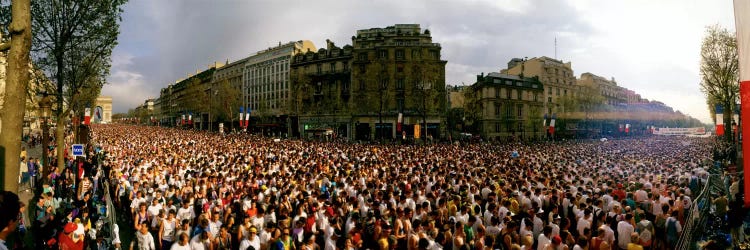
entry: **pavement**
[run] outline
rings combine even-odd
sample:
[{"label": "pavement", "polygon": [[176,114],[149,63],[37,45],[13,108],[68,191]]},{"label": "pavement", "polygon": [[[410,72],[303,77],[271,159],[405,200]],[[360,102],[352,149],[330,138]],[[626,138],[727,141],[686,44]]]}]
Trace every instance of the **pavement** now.
[{"label": "pavement", "polygon": [[[19,190],[18,194],[19,198],[26,206],[26,213],[23,214],[26,228],[27,228],[27,232],[24,236],[24,241],[26,246],[31,246],[33,243],[33,232],[31,232],[31,225],[33,221],[33,207],[36,202],[34,197],[36,192],[25,185],[19,186]],[[27,156],[30,158],[40,159],[42,155],[42,146],[38,145],[32,148],[28,147],[27,143],[22,142],[22,147],[25,147],[27,151]]]}]

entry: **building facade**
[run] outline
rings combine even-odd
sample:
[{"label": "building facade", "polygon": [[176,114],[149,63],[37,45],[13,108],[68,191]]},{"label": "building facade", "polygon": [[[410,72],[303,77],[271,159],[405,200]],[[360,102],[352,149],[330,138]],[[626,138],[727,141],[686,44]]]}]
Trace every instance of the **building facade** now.
[{"label": "building facade", "polygon": [[159,98],[153,101],[153,113],[160,125],[171,126],[179,126],[183,115],[192,115],[195,122],[200,122],[200,114],[208,112],[211,103],[210,96],[211,85],[215,71],[224,65],[223,63],[214,62],[208,66],[208,69],[201,71],[197,71],[195,75],[188,75],[187,78],[176,81],[175,83],[161,89]]},{"label": "building facade", "polygon": [[[430,31],[421,29],[419,24],[398,24],[384,28],[374,28],[357,31],[356,36],[352,37],[354,58],[352,64],[353,106],[357,108],[354,112],[355,139],[388,139],[396,137],[415,137],[415,127],[420,128],[420,136],[440,138],[446,130],[446,117],[447,105],[445,75],[445,66],[447,61],[441,59],[441,47],[439,43],[433,43]],[[398,124],[399,113],[403,117],[400,131]]]},{"label": "building facade", "polygon": [[[305,53],[309,51],[315,51],[315,46],[311,41],[303,40],[283,44],[261,51],[245,59],[244,67],[243,92],[244,100],[247,106],[251,108],[251,116],[260,118],[285,116],[292,112],[287,106],[290,101],[290,66],[293,56],[301,53]],[[275,123],[281,122],[276,119]]]},{"label": "building facade", "polygon": [[565,112],[563,104],[566,98],[574,98],[577,93],[576,79],[570,62],[565,62],[544,56],[526,60],[526,59],[513,58],[508,64],[508,68],[500,71],[504,74],[515,75],[523,77],[538,77],[539,81],[545,86],[544,97],[544,113],[551,114],[561,113]]},{"label": "building facade", "polygon": [[[326,48],[313,52],[309,52],[295,56],[292,65],[292,87],[294,100],[290,102],[298,124],[292,133],[304,137],[312,136],[322,133],[334,133],[338,136],[358,140],[389,140],[395,138],[415,136],[415,125],[421,132],[417,134],[423,137],[439,138],[445,132],[447,103],[445,81],[445,61],[440,58],[441,44],[434,43],[428,30],[423,31],[418,24],[398,24],[390,27],[359,30],[352,38],[352,45],[346,45],[341,48],[328,41]],[[398,121],[399,113],[402,118],[401,127]]]},{"label": "building facade", "polygon": [[477,80],[469,89],[469,97],[466,104],[467,110],[475,120],[479,132],[483,138],[498,140],[519,139],[525,140],[542,138],[545,133],[543,121],[544,96],[545,86],[536,78],[523,78],[518,76],[492,72],[486,75],[477,75]]},{"label": "building facade", "polygon": [[610,79],[605,78],[588,72],[582,74],[580,78],[577,81],[578,85],[584,86],[592,89],[603,97],[604,97],[605,103],[612,106],[617,106],[628,102],[628,98],[623,87],[618,86],[614,78]]},{"label": "building facade", "polygon": [[309,51],[303,54],[294,55],[290,70],[292,94],[289,105],[292,115],[288,132],[293,136],[299,136],[308,137],[334,133],[338,136],[349,138],[352,133],[352,113],[353,109],[351,105],[351,65],[353,48],[349,44],[341,48],[337,47],[328,40],[326,48],[321,48],[317,52]]}]

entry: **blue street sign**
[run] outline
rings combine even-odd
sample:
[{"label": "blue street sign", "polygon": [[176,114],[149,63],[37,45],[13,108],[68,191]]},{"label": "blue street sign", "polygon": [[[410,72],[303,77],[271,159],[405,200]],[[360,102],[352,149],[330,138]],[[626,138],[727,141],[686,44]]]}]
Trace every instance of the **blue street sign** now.
[{"label": "blue street sign", "polygon": [[72,147],[73,156],[84,156],[84,144],[73,144]]}]

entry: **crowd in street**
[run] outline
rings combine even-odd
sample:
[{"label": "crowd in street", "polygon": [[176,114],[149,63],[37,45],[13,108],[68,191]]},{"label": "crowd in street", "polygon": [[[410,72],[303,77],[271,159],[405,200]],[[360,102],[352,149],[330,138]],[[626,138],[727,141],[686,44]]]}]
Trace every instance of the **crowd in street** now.
[{"label": "crowd in street", "polygon": [[658,137],[607,141],[495,144],[380,145],[269,139],[245,134],[222,135],[198,131],[119,125],[93,126],[92,138],[106,154],[103,164],[112,183],[114,199],[120,213],[127,217],[134,232],[131,249],[441,249],[674,249],[688,211],[694,205],[691,196],[698,192],[707,175],[703,164],[711,155],[712,139]]}]

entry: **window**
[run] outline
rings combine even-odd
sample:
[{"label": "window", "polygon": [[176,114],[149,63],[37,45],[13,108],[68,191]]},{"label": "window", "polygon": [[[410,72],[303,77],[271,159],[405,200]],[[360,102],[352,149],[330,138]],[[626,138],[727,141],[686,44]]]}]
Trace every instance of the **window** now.
[{"label": "window", "polygon": [[367,61],[367,53],[361,53],[358,55],[358,59],[361,61]]},{"label": "window", "polygon": [[551,103],[552,101],[552,97],[548,97],[547,100],[547,102]]},{"label": "window", "polygon": [[403,90],[404,88],[404,79],[402,78],[400,78],[396,80],[396,89],[399,90]]},{"label": "window", "polygon": [[380,84],[381,90],[386,90],[388,86],[388,79],[381,79]]},{"label": "window", "polygon": [[495,108],[494,112],[496,117],[500,117],[501,113],[501,105],[499,104],[495,104],[494,107]]},{"label": "window", "polygon": [[349,80],[344,80],[341,84],[341,90],[347,93],[349,93]]},{"label": "window", "polygon": [[497,133],[501,132],[502,125],[500,124],[502,123],[495,123],[495,132]]},{"label": "window", "polygon": [[506,99],[511,99],[511,90],[509,89],[507,90],[506,91]]},{"label": "window", "polygon": [[322,73],[322,64],[317,64],[317,73],[320,74]]},{"label": "window", "polygon": [[567,96],[568,92],[567,90],[564,90],[564,96]]},{"label": "window", "polygon": [[439,52],[435,50],[431,50],[430,53],[431,58],[435,60],[439,60],[440,58]]},{"label": "window", "polygon": [[331,72],[335,72],[336,70],[336,63],[331,63],[330,66],[330,70]]},{"label": "window", "polygon": [[322,82],[317,82],[315,86],[315,93],[317,94],[321,94],[322,92]]},{"label": "window", "polygon": [[417,49],[413,50],[412,51],[412,60],[417,60],[421,59],[421,51]]},{"label": "window", "polygon": [[359,89],[360,91],[364,91],[366,87],[365,81],[364,79],[360,79],[359,82]]},{"label": "window", "polygon": [[403,111],[405,106],[404,105],[404,97],[399,97],[396,99],[397,103],[397,110],[399,111]]},{"label": "window", "polygon": [[520,104],[518,105],[517,106],[517,115],[520,119],[523,115],[523,106],[524,105]]},{"label": "window", "polygon": [[348,71],[349,70],[349,66],[348,63],[344,62],[343,65],[343,69],[344,71]]},{"label": "window", "polygon": [[404,66],[400,64],[398,66],[397,64],[396,70],[397,68],[397,73],[403,73],[404,69]]},{"label": "window", "polygon": [[388,59],[388,51],[386,50],[380,50],[379,53],[379,59]]},{"label": "window", "polygon": [[522,90],[518,90],[514,92],[516,92],[516,99],[521,100],[522,100],[522,96],[523,92]]},{"label": "window", "polygon": [[360,73],[364,74],[366,71],[366,69],[365,65],[359,65],[359,67]]},{"label": "window", "polygon": [[548,94],[551,95],[552,93],[552,89],[550,86],[548,89]]},{"label": "window", "polygon": [[533,101],[536,102],[538,101],[538,94],[536,93],[534,93],[533,97]]},{"label": "window", "polygon": [[559,96],[560,96],[560,89],[558,88],[556,88],[556,95]]},{"label": "window", "polygon": [[401,50],[396,50],[395,55],[397,60],[403,60],[405,59],[405,55],[404,50],[400,49]]},{"label": "window", "polygon": [[500,98],[500,96],[501,88],[495,88],[495,98]]}]

